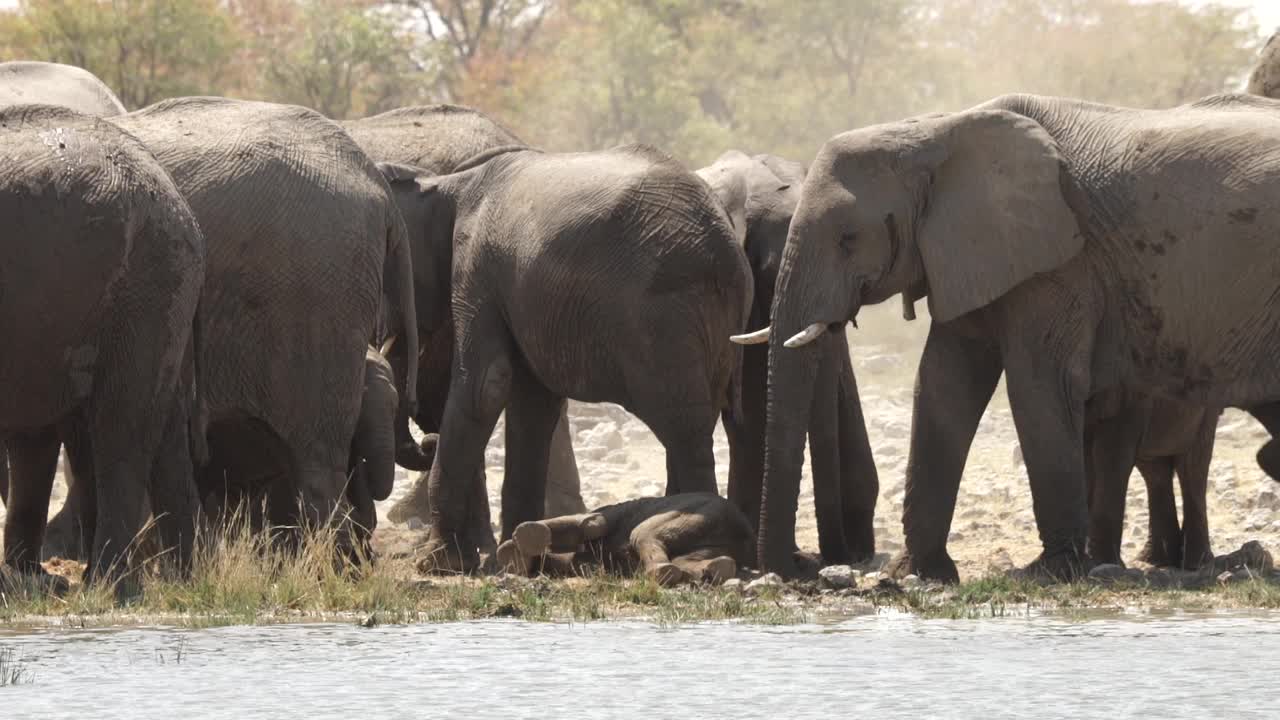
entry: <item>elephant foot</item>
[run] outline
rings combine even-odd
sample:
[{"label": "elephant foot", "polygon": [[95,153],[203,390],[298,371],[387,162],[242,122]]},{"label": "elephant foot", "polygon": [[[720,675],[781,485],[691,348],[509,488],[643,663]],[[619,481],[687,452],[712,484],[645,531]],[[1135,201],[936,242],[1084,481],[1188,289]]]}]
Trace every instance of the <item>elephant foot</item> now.
[{"label": "elephant foot", "polygon": [[405,524],[415,517],[422,521],[426,521],[430,516],[430,508],[428,484],[428,473],[423,473],[418,475],[412,487],[406,495],[392,505],[387,514],[388,521],[399,524]]},{"label": "elephant foot", "polygon": [[1181,552],[1181,557],[1179,565],[1185,570],[1195,571],[1207,566],[1212,566],[1214,562],[1214,555],[1208,542],[1203,541],[1187,541]]},{"label": "elephant foot", "polygon": [[719,556],[708,561],[702,571],[701,582],[713,585],[719,585],[737,576],[737,565],[733,558],[726,556]]},{"label": "elephant foot", "polygon": [[507,540],[500,544],[496,551],[496,571],[527,577],[533,574],[533,569],[530,557],[522,553],[518,547],[515,540]]},{"label": "elephant foot", "polygon": [[669,563],[659,563],[648,570],[647,574],[658,583],[661,587],[673,587],[682,583],[688,580],[686,574],[680,568],[673,564]]},{"label": "elephant foot", "polygon": [[914,575],[923,580],[940,582],[946,584],[955,584],[959,582],[958,568],[945,550],[925,555],[916,555],[904,549],[885,566],[884,571],[892,578],[900,580],[910,575]]},{"label": "elephant foot", "polygon": [[1039,581],[1062,582],[1070,582],[1085,577],[1094,564],[1087,554],[1073,548],[1052,553],[1045,552],[1030,564],[1014,573],[1016,577]]},{"label": "elephant foot", "polygon": [[590,513],[584,517],[580,524],[580,528],[583,535],[584,541],[589,542],[601,539],[608,533],[608,525],[605,517],[598,513]]},{"label": "elephant foot", "polygon": [[[1181,551],[1168,547],[1163,543],[1156,543],[1149,538],[1135,558],[1139,561],[1157,567],[1181,567]],[[1123,564],[1116,559],[1091,554],[1095,562],[1099,564]]]},{"label": "elephant foot", "polygon": [[551,529],[542,521],[523,522],[513,530],[512,540],[520,552],[527,557],[538,557],[549,551],[552,539]]},{"label": "elephant foot", "polygon": [[423,556],[417,564],[418,570],[424,574],[471,574],[480,568],[480,556],[475,547],[463,547],[454,542],[432,537],[423,549]]}]

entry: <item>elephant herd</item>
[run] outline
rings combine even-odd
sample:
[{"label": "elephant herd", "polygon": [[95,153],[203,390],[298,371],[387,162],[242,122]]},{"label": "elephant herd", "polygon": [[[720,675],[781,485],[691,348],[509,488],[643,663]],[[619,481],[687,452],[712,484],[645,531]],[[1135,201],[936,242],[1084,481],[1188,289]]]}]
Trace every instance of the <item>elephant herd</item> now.
[{"label": "elephant herd", "polygon": [[[1010,94],[967,110],[852,130],[828,140],[810,165],[732,150],[696,173],[648,145],[575,153],[540,152],[480,112],[455,106],[411,107],[341,124],[302,107],[208,97],[176,98],[128,114],[105,85],[78,67],[29,62],[0,64],[0,360],[0,498],[7,504],[3,561],[15,571],[41,576],[45,541],[86,558],[88,578],[114,577],[138,562],[134,552],[146,526],[180,569],[188,563],[198,528],[246,511],[256,527],[296,528],[341,522],[352,547],[368,551],[377,502],[391,495],[397,465],[426,474],[410,500],[429,523],[421,570],[573,573],[588,559],[669,582],[723,580],[745,565],[794,577],[813,569],[794,541],[801,466],[808,445],[821,563],[855,563],[872,558],[878,478],[845,336],[861,307],[901,296],[906,320],[924,298],[932,318],[917,377],[903,514],[906,543],[888,570],[949,582],[959,577],[946,545],[968,449],[999,379],[1005,376],[1044,551],[1030,570],[1062,579],[1080,575],[1094,562],[1119,562],[1127,481],[1135,465],[1148,483],[1151,536],[1143,561],[1194,568],[1212,557],[1204,501],[1217,417],[1225,406],[1248,409],[1274,434],[1280,427],[1280,122],[1280,102],[1252,95],[1220,95],[1168,110],[1136,110],[1058,98]],[[551,495],[576,479],[565,414],[568,399],[619,404],[646,424],[666,449],[667,495],[593,510]],[[483,451],[502,413],[507,431],[499,545],[491,533]],[[721,422],[730,443],[728,501],[718,497],[711,435]],[[68,499],[58,517],[45,522],[60,447],[69,461]],[[1258,453],[1263,469],[1280,471],[1280,446],[1273,441]],[[1180,482],[1184,518],[1177,518],[1172,476]],[[414,441],[410,419],[428,436]]]}]

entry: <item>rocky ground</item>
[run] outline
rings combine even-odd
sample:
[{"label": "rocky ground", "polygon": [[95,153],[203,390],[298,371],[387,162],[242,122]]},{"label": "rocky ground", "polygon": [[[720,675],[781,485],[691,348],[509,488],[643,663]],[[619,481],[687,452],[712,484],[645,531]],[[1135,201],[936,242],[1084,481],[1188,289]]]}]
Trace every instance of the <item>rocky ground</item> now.
[{"label": "rocky ground", "polygon": [[[964,577],[979,577],[991,569],[1001,570],[1033,560],[1039,549],[1027,479],[1006,397],[1002,386],[982,420],[964,475],[949,545]],[[863,311],[860,330],[850,330],[850,344],[882,487],[876,518],[878,550],[891,554],[902,546],[901,516],[905,465],[910,430],[913,377],[928,322],[922,307],[920,321],[903,323],[893,302]],[[1280,548],[1280,485],[1267,478],[1256,465],[1252,456],[1267,436],[1262,427],[1241,411],[1228,410],[1221,419],[1210,477],[1208,507],[1215,550],[1222,553],[1255,539],[1267,548]],[[570,416],[585,503],[591,508],[639,496],[660,494],[666,485],[663,448],[645,426],[618,406],[571,403]],[[1147,535],[1145,487],[1136,472],[1130,486],[1124,552],[1130,559],[1144,543]],[[498,522],[503,456],[503,428],[501,420],[485,453],[493,522]],[[817,550],[811,478],[806,464],[803,475],[798,528],[801,548]],[[384,513],[409,489],[412,479],[402,469],[394,494],[380,506],[382,530],[393,537],[406,527],[389,524]],[[716,430],[715,453],[721,492],[727,487],[728,447],[722,430]],[[58,481],[51,513],[61,504],[66,487]]]}]

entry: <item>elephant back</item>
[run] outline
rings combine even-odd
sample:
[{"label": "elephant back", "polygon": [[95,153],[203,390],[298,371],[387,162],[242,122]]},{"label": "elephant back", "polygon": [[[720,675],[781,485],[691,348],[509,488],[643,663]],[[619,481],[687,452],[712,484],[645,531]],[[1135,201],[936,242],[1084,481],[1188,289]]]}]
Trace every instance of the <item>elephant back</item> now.
[{"label": "elephant back", "polygon": [[[383,268],[396,213],[380,173],[340,126],[311,110],[295,106],[214,98],[182,98],[159,103],[116,120],[149,145],[191,203],[209,243],[208,278],[202,298],[205,346],[202,359],[210,377],[205,386],[213,415],[232,409],[267,420],[284,436],[338,417],[354,419],[352,401],[341,388],[358,387],[365,346],[375,332],[382,290]],[[290,393],[314,393],[328,387],[344,407],[306,410]]]},{"label": "elephant back", "polygon": [[440,104],[400,108],[367,118],[343,122],[343,126],[355,141],[376,161],[401,163],[418,166],[437,174],[448,173],[470,158],[497,147],[525,144],[514,132],[478,110],[457,105]]},{"label": "elephant back", "polygon": [[0,107],[22,104],[46,104],[63,106],[84,114],[101,117],[112,117],[126,112],[124,105],[109,87],[96,76],[82,68],[55,63],[24,61],[0,62]]}]

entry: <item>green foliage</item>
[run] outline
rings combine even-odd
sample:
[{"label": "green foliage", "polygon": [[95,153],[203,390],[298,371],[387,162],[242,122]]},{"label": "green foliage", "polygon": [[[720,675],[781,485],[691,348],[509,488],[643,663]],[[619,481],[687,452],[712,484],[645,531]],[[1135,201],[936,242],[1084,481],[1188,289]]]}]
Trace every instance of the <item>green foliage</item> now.
[{"label": "green foliage", "polygon": [[447,101],[472,105],[495,115],[533,143],[555,150],[595,149],[634,141],[658,145],[694,167],[705,164],[729,146],[808,160],[828,137],[849,128],[929,112],[962,109],[1006,92],[1031,92],[1143,107],[1168,106],[1241,86],[1260,46],[1261,31],[1245,10],[1232,6],[1167,0],[759,0],[24,0],[16,12],[0,13],[0,57],[56,60],[81,65],[101,76],[133,107],[181,94],[226,94],[304,104],[336,117],[358,116],[421,101]]}]

